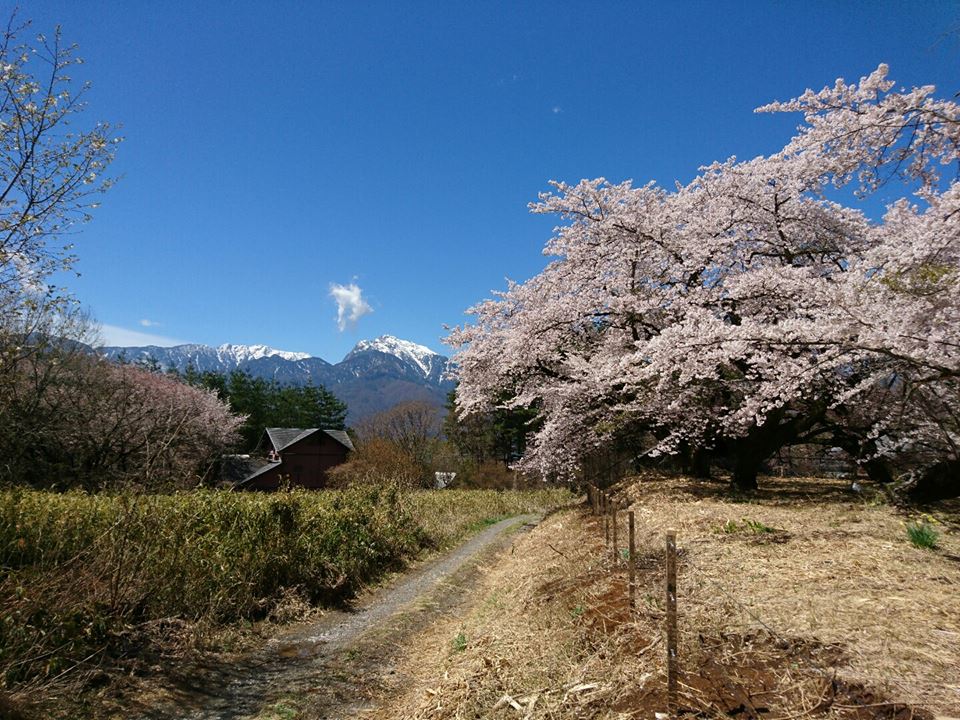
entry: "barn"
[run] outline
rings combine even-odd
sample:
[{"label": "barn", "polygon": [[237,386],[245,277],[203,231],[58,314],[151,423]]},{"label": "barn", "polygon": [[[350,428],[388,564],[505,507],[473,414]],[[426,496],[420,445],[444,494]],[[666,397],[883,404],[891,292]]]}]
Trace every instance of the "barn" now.
[{"label": "barn", "polygon": [[264,435],[268,461],[234,484],[234,489],[247,490],[273,491],[285,486],[313,489],[326,487],[327,482],[326,470],[346,461],[349,452],[355,449],[346,431],[314,428],[267,428]]}]

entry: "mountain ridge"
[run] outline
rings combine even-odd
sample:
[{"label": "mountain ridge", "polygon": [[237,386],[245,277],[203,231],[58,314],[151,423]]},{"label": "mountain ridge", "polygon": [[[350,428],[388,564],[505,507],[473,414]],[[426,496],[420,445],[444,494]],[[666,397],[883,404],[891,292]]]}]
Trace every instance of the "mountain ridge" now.
[{"label": "mountain ridge", "polygon": [[454,384],[446,375],[450,359],[422,345],[388,335],[383,335],[373,340],[362,340],[337,364],[309,354],[279,350],[265,345],[224,344],[217,347],[200,344],[186,344],[169,347],[151,346],[107,346],[97,349],[100,354],[112,360],[155,363],[160,369],[184,372],[190,367],[199,372],[229,373],[235,370],[247,371],[251,376],[293,385],[322,385],[348,405],[347,423],[352,424],[402,402],[415,400],[427,402],[441,408]]}]

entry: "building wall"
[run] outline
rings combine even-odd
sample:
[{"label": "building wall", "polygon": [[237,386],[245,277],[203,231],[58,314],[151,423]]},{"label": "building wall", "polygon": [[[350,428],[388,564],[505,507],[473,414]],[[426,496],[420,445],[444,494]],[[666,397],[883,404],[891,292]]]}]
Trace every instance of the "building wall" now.
[{"label": "building wall", "polygon": [[325,487],[327,483],[326,470],[347,461],[348,449],[324,433],[319,431],[280,452],[282,463],[265,472],[246,485],[247,488],[257,490],[276,490],[280,487],[282,477],[289,476],[291,486],[313,489]]}]

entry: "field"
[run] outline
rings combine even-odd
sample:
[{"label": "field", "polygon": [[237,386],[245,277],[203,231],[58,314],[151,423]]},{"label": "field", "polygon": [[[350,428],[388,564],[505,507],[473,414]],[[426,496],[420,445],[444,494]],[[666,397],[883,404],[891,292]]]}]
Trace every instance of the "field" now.
[{"label": "field", "polygon": [[0,704],[28,696],[69,693],[109,682],[111,672],[120,666],[135,670],[159,659],[167,651],[222,640],[222,629],[265,618],[283,619],[285,608],[334,605],[425,551],[444,548],[500,517],[542,510],[570,498],[567,492],[425,491],[402,493],[392,489],[360,489],[347,491],[297,492],[268,495],[205,491],[167,495],[96,495],[74,492],[60,494],[20,490],[0,492],[0,689]]},{"label": "field", "polygon": [[[629,608],[626,562],[621,552],[616,561],[605,541],[603,522],[585,507],[553,515],[489,571],[473,594],[478,599],[468,613],[439,623],[407,650],[398,666],[400,697],[384,699],[374,718],[650,718],[666,709],[664,622],[664,538],[667,528],[678,530],[679,707],[700,717],[899,719],[960,715],[960,689],[956,669],[960,655],[960,514],[945,505],[909,513],[887,504],[879,494],[850,492],[847,482],[815,479],[765,479],[761,491],[747,498],[735,496],[718,484],[653,477],[626,481],[614,489],[620,502],[634,511],[637,521],[637,606]],[[927,527],[936,538],[932,548],[914,544],[907,528]],[[621,512],[620,543],[623,548],[627,525]]]}]

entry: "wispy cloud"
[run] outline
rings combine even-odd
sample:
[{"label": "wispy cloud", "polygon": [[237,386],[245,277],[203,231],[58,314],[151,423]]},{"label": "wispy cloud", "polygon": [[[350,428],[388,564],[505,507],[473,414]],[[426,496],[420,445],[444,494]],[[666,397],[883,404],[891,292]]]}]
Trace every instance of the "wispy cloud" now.
[{"label": "wispy cloud", "polygon": [[357,321],[362,317],[373,312],[373,308],[363,299],[361,289],[355,282],[348,285],[341,285],[337,283],[331,283],[329,293],[337,305],[337,326],[341,332],[356,325]]},{"label": "wispy cloud", "polygon": [[105,346],[129,347],[150,346],[169,347],[187,343],[183,340],[124,328],[112,325],[102,324],[99,329]]},{"label": "wispy cloud", "polygon": [[162,323],[148,319],[141,319],[139,322],[140,325],[144,327],[160,327]]},{"label": "wispy cloud", "polygon": [[551,108],[551,112],[554,114],[559,114],[563,112],[562,106],[556,105]]}]

